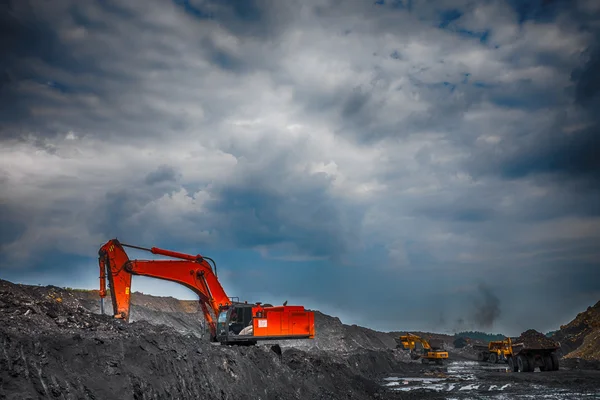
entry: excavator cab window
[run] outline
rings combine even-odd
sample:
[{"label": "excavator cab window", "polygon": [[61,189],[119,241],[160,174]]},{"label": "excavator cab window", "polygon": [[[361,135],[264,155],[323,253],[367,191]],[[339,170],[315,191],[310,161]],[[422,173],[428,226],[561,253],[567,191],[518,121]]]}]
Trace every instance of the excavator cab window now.
[{"label": "excavator cab window", "polygon": [[238,306],[234,306],[230,309],[229,320],[229,332],[230,332],[236,335],[246,327],[252,322],[252,307],[248,305]]},{"label": "excavator cab window", "polygon": [[220,312],[217,321],[217,329],[218,335],[226,335],[228,327],[227,318],[228,312],[229,311],[225,310]]}]

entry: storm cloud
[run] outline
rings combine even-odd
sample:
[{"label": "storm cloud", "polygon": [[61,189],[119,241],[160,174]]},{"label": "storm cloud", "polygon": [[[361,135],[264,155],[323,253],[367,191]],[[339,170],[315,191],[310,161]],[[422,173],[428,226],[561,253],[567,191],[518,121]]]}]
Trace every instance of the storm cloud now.
[{"label": "storm cloud", "polygon": [[[481,281],[487,289],[478,325],[516,335],[526,329],[552,330],[600,298],[600,211],[599,116],[600,8],[596,0],[523,2],[510,0],[378,1],[311,0],[299,3],[277,0],[214,1],[209,0],[90,1],[9,1],[0,10],[2,63],[0,73],[0,277],[20,282],[89,287],[97,286],[96,249],[113,236],[129,243],[210,255],[216,262],[229,295],[278,304],[285,299],[338,315],[346,322],[388,330],[451,329],[449,321],[465,318],[464,302],[479,295]],[[187,292],[151,281],[141,279],[137,291],[188,296]]]}]

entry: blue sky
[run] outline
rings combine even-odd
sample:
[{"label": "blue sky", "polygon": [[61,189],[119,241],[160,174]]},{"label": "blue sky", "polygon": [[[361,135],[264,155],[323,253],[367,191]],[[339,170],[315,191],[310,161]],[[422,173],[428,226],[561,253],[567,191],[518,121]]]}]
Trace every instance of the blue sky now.
[{"label": "blue sky", "polygon": [[[11,1],[0,11],[3,30],[0,82],[0,186],[0,277],[16,282],[90,288],[98,287],[97,249],[113,236],[127,243],[208,255],[217,261],[219,275],[228,294],[252,301],[297,303],[339,316],[343,321],[382,330],[433,330],[443,332],[470,329],[516,334],[530,328],[546,331],[557,327],[600,299],[600,173],[598,129],[600,51],[598,44],[600,1],[583,1],[360,1],[306,0],[300,5],[284,0],[204,1]],[[154,294],[193,299],[187,288],[138,276],[132,289]],[[147,254],[131,251],[131,258],[148,258]]]}]

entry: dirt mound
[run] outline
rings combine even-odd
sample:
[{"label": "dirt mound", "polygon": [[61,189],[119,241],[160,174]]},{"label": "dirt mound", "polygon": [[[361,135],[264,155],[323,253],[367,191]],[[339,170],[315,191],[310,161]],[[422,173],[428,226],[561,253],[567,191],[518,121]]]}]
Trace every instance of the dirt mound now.
[{"label": "dirt mound", "polygon": [[467,338],[461,337],[457,337],[453,342],[454,347],[457,349],[463,348],[469,344],[470,342],[471,341]]},{"label": "dirt mound", "polygon": [[551,337],[560,342],[562,355],[567,358],[581,358],[589,361],[596,360],[600,360],[600,301],[593,306],[588,307],[586,311],[580,313],[569,323],[561,326],[559,331],[555,332]]},{"label": "dirt mound", "polygon": [[558,343],[548,338],[544,334],[532,329],[530,329],[520,334],[519,337],[512,339],[514,346],[522,344],[525,348],[536,349],[540,349],[553,348],[558,347]]},{"label": "dirt mound", "polygon": [[600,329],[596,329],[586,335],[582,344],[575,350],[567,354],[564,358],[579,358],[590,361],[594,360],[596,361],[600,361]]},{"label": "dirt mound", "polygon": [[[308,351],[331,351],[345,353],[349,353],[361,350],[388,350],[395,349],[396,343],[393,334],[376,331],[355,325],[351,325],[343,324],[339,318],[330,316],[317,311],[315,311],[315,329],[318,333],[314,340],[309,340],[288,341],[281,347],[290,347],[299,348]],[[409,360],[408,355],[406,360]]]},{"label": "dirt mound", "polygon": [[270,350],[270,346],[236,347],[213,345],[190,334],[184,335],[167,326],[140,321],[127,324],[108,315],[98,315],[86,309],[76,295],[59,288],[16,285],[0,280],[0,341],[4,349],[0,353],[0,398],[37,398],[41,397],[150,399],[176,398],[239,399],[291,399],[295,398],[336,399],[348,398],[367,399],[385,395],[386,391],[374,379],[380,375],[420,369],[420,365],[400,363],[401,357],[394,351],[365,349],[349,354],[286,348],[280,355]]}]

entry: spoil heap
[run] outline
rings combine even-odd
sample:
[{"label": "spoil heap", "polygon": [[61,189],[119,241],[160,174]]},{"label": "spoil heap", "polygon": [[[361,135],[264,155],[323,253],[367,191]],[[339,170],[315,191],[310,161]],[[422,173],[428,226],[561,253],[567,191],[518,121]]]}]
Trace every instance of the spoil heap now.
[{"label": "spoil heap", "polygon": [[600,300],[594,306],[588,307],[586,311],[580,313],[569,323],[561,326],[559,331],[555,332],[552,337],[561,343],[562,353],[565,358],[580,358],[589,361],[600,361]]},{"label": "spoil heap", "polygon": [[470,342],[471,341],[467,338],[463,337],[457,337],[453,342],[454,347],[457,349],[463,348],[469,344]]},{"label": "spoil heap", "polygon": [[[385,333],[354,325],[343,324],[339,318],[330,316],[315,310],[315,329],[318,333],[314,340],[295,340],[287,341],[281,345],[282,348],[289,347],[298,348],[307,351],[320,351],[342,353],[347,354],[365,350],[387,351],[396,348],[395,336],[390,333]],[[396,352],[396,356],[407,362],[411,360],[407,352]]]}]

